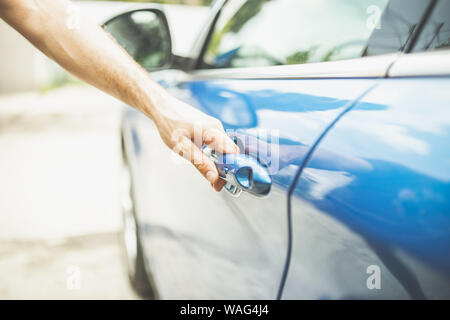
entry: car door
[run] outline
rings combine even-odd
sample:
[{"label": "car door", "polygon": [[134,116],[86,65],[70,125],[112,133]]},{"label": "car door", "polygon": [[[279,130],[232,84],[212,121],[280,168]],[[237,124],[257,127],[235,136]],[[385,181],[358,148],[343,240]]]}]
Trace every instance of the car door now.
[{"label": "car door", "polygon": [[[310,149],[325,130],[380,78],[384,76],[395,55],[359,58],[363,53],[373,29],[367,28],[367,8],[374,0],[356,4],[352,1],[301,2],[284,0],[274,1],[228,1],[221,11],[192,71],[167,70],[152,74],[174,95],[222,121],[229,134],[237,139],[243,151],[256,158],[273,179],[270,193],[265,198],[257,198],[243,192],[235,198],[225,190],[216,194],[191,165],[176,156],[163,145],[152,122],[141,115],[127,123],[133,134],[136,157],[133,170],[136,187],[136,206],[143,246],[161,298],[244,298],[271,299],[277,297],[286,263],[289,258],[289,224],[286,206],[289,187]],[[330,18],[336,27],[328,30],[322,22]],[[382,11],[388,1],[376,1]],[[346,23],[340,23],[346,17]]]},{"label": "car door", "polygon": [[[421,15],[432,11],[424,29],[398,37],[405,39],[417,38],[416,44],[402,45],[397,49],[409,52],[414,47],[414,51],[433,49],[437,51],[404,55],[395,62],[389,71],[389,79],[382,79],[375,88],[362,97],[326,134],[314,150],[301,173],[292,198],[292,220],[293,246],[291,263],[283,297],[289,299],[307,298],[312,299],[448,299],[450,295],[450,198],[450,150],[448,142],[450,137],[450,77],[448,41],[449,1],[416,3],[397,1],[397,10],[388,7],[387,13],[394,21],[380,20],[388,25],[400,25],[399,19],[419,26],[422,20]],[[376,36],[376,43],[390,43],[382,39],[391,33],[386,30]]]}]

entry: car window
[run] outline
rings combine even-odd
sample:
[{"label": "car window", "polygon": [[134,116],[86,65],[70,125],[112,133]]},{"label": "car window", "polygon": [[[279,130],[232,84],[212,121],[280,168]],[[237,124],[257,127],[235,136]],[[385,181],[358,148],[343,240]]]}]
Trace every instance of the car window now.
[{"label": "car window", "polygon": [[417,41],[413,50],[414,52],[421,51],[431,50],[446,49],[450,48],[450,0],[440,0],[437,4],[428,20]]},{"label": "car window", "polygon": [[230,0],[223,8],[210,39],[203,58],[203,67],[221,68],[234,67],[247,67],[294,64],[337,60],[360,57],[366,49],[368,40],[377,25],[389,0],[326,0],[304,1],[282,0]]},{"label": "car window", "polygon": [[429,5],[430,0],[390,0],[383,13],[379,24],[369,39],[367,47],[362,56],[370,56],[398,52],[402,52],[408,49],[409,45],[414,33]]}]

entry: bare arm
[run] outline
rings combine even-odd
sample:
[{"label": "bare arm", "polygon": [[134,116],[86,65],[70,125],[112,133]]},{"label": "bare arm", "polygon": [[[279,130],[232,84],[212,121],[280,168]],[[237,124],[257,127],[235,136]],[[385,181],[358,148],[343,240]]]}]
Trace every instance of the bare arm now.
[{"label": "bare arm", "polygon": [[[201,173],[219,191],[223,186],[213,162],[204,155],[199,148],[202,143],[207,143],[220,152],[227,153],[238,152],[237,148],[224,132],[220,121],[206,115],[169,95],[163,88],[150,79],[147,72],[143,69],[111,38],[99,26],[81,17],[79,28],[69,28],[69,6],[73,4],[68,0],[0,0],[0,17],[18,31],[36,47],[71,73],[144,113],[154,121],[165,144],[192,162]],[[194,140],[194,132],[201,132],[201,139]]]}]

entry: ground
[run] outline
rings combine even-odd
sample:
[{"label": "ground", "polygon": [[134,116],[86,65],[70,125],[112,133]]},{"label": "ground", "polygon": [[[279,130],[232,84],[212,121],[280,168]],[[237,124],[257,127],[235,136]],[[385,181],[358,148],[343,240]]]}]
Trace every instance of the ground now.
[{"label": "ground", "polygon": [[46,93],[32,92],[0,96],[0,299],[24,299],[28,298],[47,299],[133,299],[138,298],[128,284],[120,241],[121,219],[118,199],[119,165],[119,125],[122,106],[119,102],[88,86],[76,85],[52,90]]}]

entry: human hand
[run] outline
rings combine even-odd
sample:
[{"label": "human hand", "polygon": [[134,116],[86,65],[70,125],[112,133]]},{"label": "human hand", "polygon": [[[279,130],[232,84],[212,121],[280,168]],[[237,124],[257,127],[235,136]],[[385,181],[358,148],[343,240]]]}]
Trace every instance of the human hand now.
[{"label": "human hand", "polygon": [[163,106],[158,107],[159,112],[154,118],[157,128],[164,143],[171,149],[178,154],[191,162],[195,167],[211,184],[216,191],[220,191],[225,183],[219,176],[217,169],[213,161],[206,155],[201,150],[202,145],[206,144],[212,149],[222,153],[239,153],[239,149],[231,139],[227,136],[221,123],[218,119],[207,115],[187,104],[171,96],[166,96],[162,101]]}]

